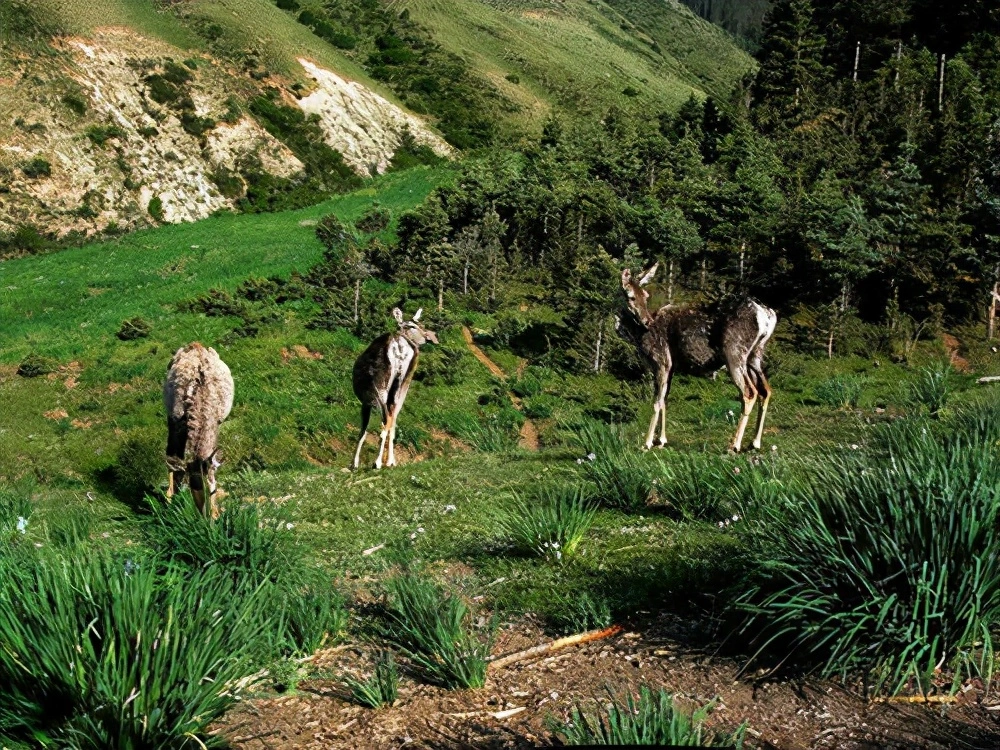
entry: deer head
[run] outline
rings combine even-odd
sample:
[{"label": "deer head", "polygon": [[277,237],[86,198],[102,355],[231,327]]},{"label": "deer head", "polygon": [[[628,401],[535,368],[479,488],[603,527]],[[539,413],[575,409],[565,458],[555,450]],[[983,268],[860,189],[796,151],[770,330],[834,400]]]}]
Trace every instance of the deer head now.
[{"label": "deer head", "polygon": [[422,314],[422,308],[418,309],[410,321],[404,320],[402,311],[398,308],[393,308],[393,316],[399,325],[401,334],[414,346],[418,347],[429,341],[435,344],[439,343],[436,334],[432,331],[423,327],[419,324],[419,320]]},{"label": "deer head", "polygon": [[627,299],[628,307],[639,320],[644,321],[650,318],[647,305],[650,295],[645,288],[653,278],[658,268],[658,263],[655,264],[637,278],[633,277],[631,270],[626,268],[622,273],[622,287]]}]

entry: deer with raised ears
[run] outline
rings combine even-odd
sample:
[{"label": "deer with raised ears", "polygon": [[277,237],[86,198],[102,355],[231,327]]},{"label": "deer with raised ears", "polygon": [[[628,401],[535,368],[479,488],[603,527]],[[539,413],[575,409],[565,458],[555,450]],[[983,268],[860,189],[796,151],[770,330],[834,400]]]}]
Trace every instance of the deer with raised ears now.
[{"label": "deer with raised ears", "polygon": [[169,471],[167,498],[172,498],[186,477],[191,493],[200,512],[215,517],[214,496],[217,490],[215,473],[220,463],[217,444],[219,427],[228,416],[233,405],[234,385],[230,370],[213,349],[195,342],[177,350],[170,363],[163,392],[167,416],[168,436],[166,458]]},{"label": "deer with raised ears", "polygon": [[660,426],[659,446],[667,444],[665,431],[666,403],[673,375],[678,372],[690,374],[710,374],[725,365],[741,396],[742,414],[730,449],[739,453],[750,416],[756,402],[759,406],[754,448],[760,449],[768,403],[772,392],[763,369],[764,348],[775,330],[777,315],[773,310],[749,298],[743,298],[719,311],[711,312],[699,307],[668,304],[654,311],[648,309],[649,292],[646,288],[656,273],[659,264],[655,264],[636,279],[628,268],[622,272],[622,286],[626,299],[626,312],[618,318],[618,330],[636,345],[655,373],[654,412],[645,442],[645,449],[652,448],[658,422]]},{"label": "deer with raised ears", "polygon": [[382,468],[387,446],[386,466],[395,466],[394,445],[397,421],[416,369],[420,346],[427,342],[438,343],[437,335],[419,324],[423,309],[418,309],[410,321],[406,321],[401,310],[395,307],[392,314],[399,326],[398,331],[385,334],[375,339],[357,359],[353,369],[353,389],[361,404],[361,432],[353,462],[353,469],[358,468],[373,408],[378,408],[381,418],[380,443],[375,469]]}]

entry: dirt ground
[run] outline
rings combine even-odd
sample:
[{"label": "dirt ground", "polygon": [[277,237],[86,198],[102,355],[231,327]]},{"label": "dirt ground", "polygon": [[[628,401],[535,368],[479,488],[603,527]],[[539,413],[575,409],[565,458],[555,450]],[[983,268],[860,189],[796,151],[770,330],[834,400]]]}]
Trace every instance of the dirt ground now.
[{"label": "dirt ground", "polygon": [[[734,729],[742,720],[748,720],[747,746],[762,748],[844,748],[850,750],[878,748],[1000,748],[1000,699],[995,689],[985,696],[980,684],[967,685],[951,705],[871,703],[833,683],[809,680],[754,681],[750,676],[737,679],[740,661],[712,654],[693,646],[696,627],[669,614],[627,624],[621,634],[490,672],[484,689],[453,692],[426,685],[404,674],[396,706],[375,711],[344,701],[335,680],[313,680],[300,684],[297,694],[252,700],[236,706],[214,730],[226,736],[236,750],[265,750],[357,748],[520,748],[558,744],[546,726],[546,717],[564,718],[575,704],[602,697],[606,685],[621,689],[645,684],[670,690],[680,701],[719,701],[709,723],[723,729]],[[372,650],[366,646],[344,646],[316,655],[315,665],[328,674],[370,674]],[[550,640],[534,622],[521,621],[499,632],[493,654],[512,653]]]}]

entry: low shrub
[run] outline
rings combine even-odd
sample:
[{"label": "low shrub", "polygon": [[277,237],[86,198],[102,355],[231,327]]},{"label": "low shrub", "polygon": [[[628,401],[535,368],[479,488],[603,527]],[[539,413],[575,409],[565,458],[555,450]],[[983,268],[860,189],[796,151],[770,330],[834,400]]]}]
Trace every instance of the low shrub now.
[{"label": "low shrub", "polygon": [[141,317],[135,317],[123,321],[116,335],[119,340],[126,341],[131,341],[146,338],[150,335],[152,329],[150,324]]},{"label": "low shrub", "polygon": [[116,460],[108,471],[114,493],[123,500],[136,501],[154,492],[167,473],[164,450],[165,446],[154,432],[137,432],[125,439],[118,448]]},{"label": "low shrub", "polygon": [[375,709],[385,706],[391,707],[395,702],[398,696],[398,687],[399,677],[398,670],[391,652],[382,652],[377,659],[373,674],[367,680],[359,680],[347,676],[344,681],[353,701],[359,705]]},{"label": "low shrub", "polygon": [[45,159],[41,157],[35,157],[21,165],[22,171],[27,178],[35,179],[51,176],[51,164]]},{"label": "low shrub", "polygon": [[156,222],[161,223],[165,220],[164,208],[162,200],[159,196],[152,197],[147,206],[147,211],[150,217]]},{"label": "low shrub", "polygon": [[550,727],[563,738],[564,744],[571,746],[586,745],[611,746],[628,745],[651,746],[742,747],[746,726],[742,725],[732,734],[717,733],[704,727],[714,703],[704,705],[691,712],[682,711],[676,706],[672,695],[661,689],[655,695],[648,686],[640,686],[637,700],[630,694],[620,696],[609,690],[609,699],[605,706],[598,705],[586,712],[578,705],[572,712],[567,723],[550,721]]},{"label": "low shrub", "polygon": [[391,219],[391,212],[376,201],[371,206],[364,214],[355,221],[355,225],[358,230],[367,234],[372,234],[384,231],[389,226]]},{"label": "low shrub", "polygon": [[466,604],[458,596],[446,592],[432,581],[409,573],[388,581],[389,596],[384,637],[406,656],[423,674],[428,681],[450,689],[483,687],[485,680],[487,661],[493,641],[492,627],[484,634],[474,632],[471,626],[471,614]]},{"label": "low shrub", "polygon": [[49,358],[34,354],[30,354],[20,363],[17,370],[17,374],[22,377],[31,378],[43,376],[56,371],[57,367],[57,363],[53,360]]},{"label": "low shrub", "polygon": [[500,532],[514,544],[516,550],[522,554],[539,556],[551,561],[561,561],[572,557],[592,524],[596,514],[596,504],[592,502],[582,488],[564,485],[557,487],[547,487],[530,498],[514,497],[507,505],[497,512],[496,524]]},{"label": "low shrub", "polygon": [[749,614],[743,631],[752,634],[760,652],[797,651],[796,662],[814,667],[824,676],[862,675],[876,692],[901,690],[912,679],[925,691],[938,668],[950,663],[957,677],[976,670],[992,649],[992,628],[1000,618],[1000,558],[994,553],[1000,544],[1000,464],[993,436],[942,428],[937,422],[923,420],[893,423],[872,437],[870,448],[828,458],[810,470],[810,477],[773,492],[767,502],[747,511],[758,550],[760,570],[756,583],[738,604]]}]

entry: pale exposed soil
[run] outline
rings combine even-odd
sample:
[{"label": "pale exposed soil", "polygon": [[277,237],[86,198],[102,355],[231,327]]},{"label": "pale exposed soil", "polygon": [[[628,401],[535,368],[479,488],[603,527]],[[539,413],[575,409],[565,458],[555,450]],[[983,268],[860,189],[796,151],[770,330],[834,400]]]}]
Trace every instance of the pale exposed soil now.
[{"label": "pale exposed soil", "polygon": [[[297,694],[251,700],[230,712],[216,729],[228,737],[236,750],[269,750],[357,748],[519,748],[553,744],[553,736],[545,725],[548,716],[564,718],[575,704],[604,696],[604,686],[633,690],[640,684],[666,688],[687,705],[719,701],[710,723],[728,731],[746,719],[749,725],[748,746],[767,748],[842,748],[853,750],[884,748],[1000,748],[1000,719],[995,691],[985,697],[980,685],[969,685],[954,704],[943,706],[870,702],[834,683],[809,680],[755,680],[737,677],[741,661],[714,655],[697,646],[699,625],[666,614],[627,624],[626,632],[612,639],[590,643],[531,661],[519,662],[489,674],[486,686],[480,690],[448,691],[421,683],[412,676],[404,676],[396,706],[375,711],[355,706],[344,699],[336,675],[367,675],[371,670],[372,648],[358,645],[319,653],[314,664],[332,676],[302,683]],[[529,620],[501,630],[493,654],[507,654],[547,641],[547,637]]]},{"label": "pale exposed soil", "polygon": [[418,144],[427,145],[440,156],[451,156],[452,150],[445,141],[431,131],[421,119],[404,111],[358,82],[345,80],[332,71],[326,70],[306,59],[299,59],[300,63],[317,85],[316,90],[297,102],[304,112],[318,114],[328,145],[342,154],[346,163],[360,174],[373,174],[385,172],[405,130],[409,130]]}]

